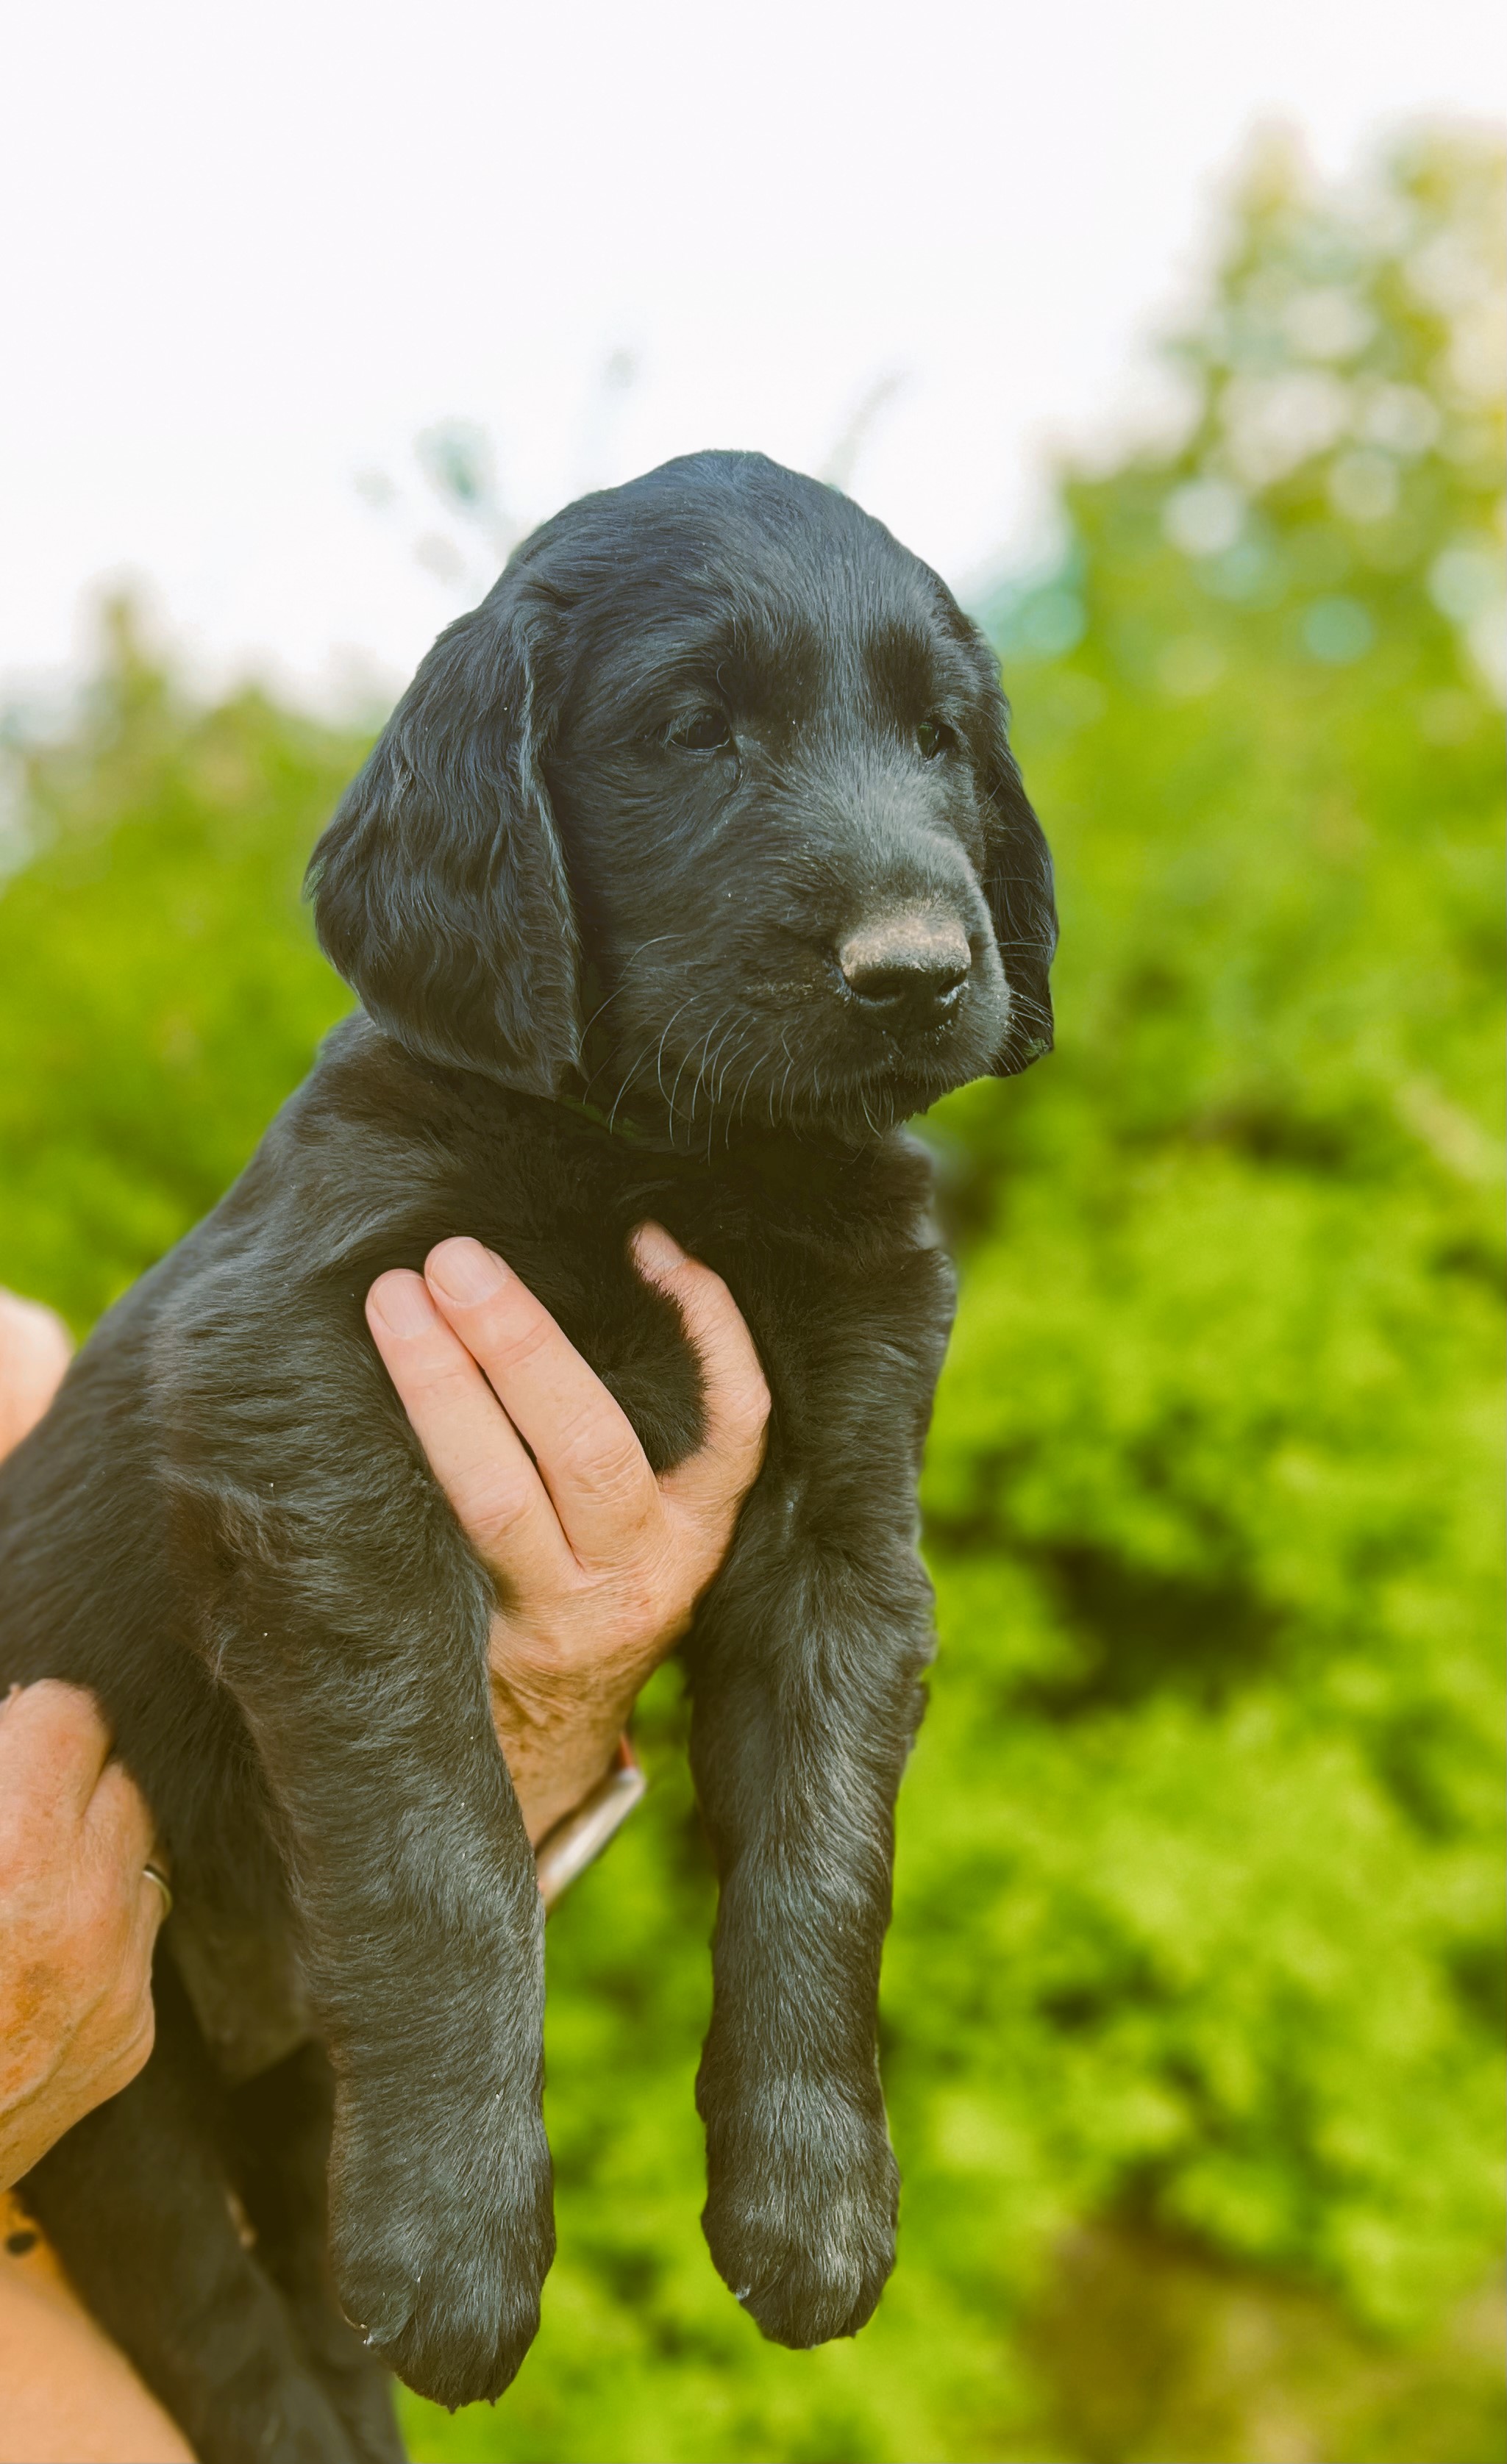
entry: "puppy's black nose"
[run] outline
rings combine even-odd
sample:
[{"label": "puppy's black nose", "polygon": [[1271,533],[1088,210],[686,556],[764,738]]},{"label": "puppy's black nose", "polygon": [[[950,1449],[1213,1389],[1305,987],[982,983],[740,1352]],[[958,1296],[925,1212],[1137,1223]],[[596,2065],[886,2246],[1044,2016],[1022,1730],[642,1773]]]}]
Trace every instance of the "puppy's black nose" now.
[{"label": "puppy's black nose", "polygon": [[923,910],[895,914],[862,926],[845,939],[836,953],[839,969],[853,995],[887,1023],[920,1025],[938,1023],[957,1006],[972,959],[967,937],[960,921]]}]

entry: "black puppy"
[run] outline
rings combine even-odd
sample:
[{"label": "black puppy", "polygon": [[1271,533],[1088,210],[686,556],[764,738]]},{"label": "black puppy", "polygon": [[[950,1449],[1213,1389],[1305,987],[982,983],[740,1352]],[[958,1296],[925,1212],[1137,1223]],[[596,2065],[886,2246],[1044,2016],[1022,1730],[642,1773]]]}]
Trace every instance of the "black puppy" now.
[{"label": "black puppy", "polygon": [[[897,2189],[875,2057],[875,2006],[898,1782],[920,1710],[931,1596],[916,1553],[915,1474],[952,1309],[949,1270],[927,1227],[927,1163],[895,1125],[967,1078],[1019,1070],[1050,1045],[1051,863],[1009,752],[994,659],[938,578],[845,497],[752,455],[700,454],[566,509],[520,548],[485,603],[440,636],[314,856],[320,938],[361,1000],[221,1206],[108,1315],[0,1483],[0,1683],[53,1674],[95,1686],[170,1850],[179,1900],[158,1965],[159,2045],[141,2080],[69,2134],[25,2189],[87,2296],[211,2463],[394,2453],[372,2354],[450,2405],[499,2392],[528,2347],[553,2247],[549,2157],[541,2123],[542,1920],[529,1846],[487,1710],[489,1581],[425,1465],[363,1326],[368,1283],[460,1231],[489,1243],[525,1279],[623,1404],[657,1469],[698,1443],[698,1376],[672,1305],[632,1272],[626,1236],[653,1216],[726,1277],[757,1339],[774,1402],[765,1466],[686,1644],[695,1776],[720,1879],[713,2016],[698,2080],[711,2182],[704,2223],[718,2269],[767,2335],[801,2347],[860,2327],[892,2267]],[[230,2220],[229,2185],[257,2234],[252,2251]]]}]

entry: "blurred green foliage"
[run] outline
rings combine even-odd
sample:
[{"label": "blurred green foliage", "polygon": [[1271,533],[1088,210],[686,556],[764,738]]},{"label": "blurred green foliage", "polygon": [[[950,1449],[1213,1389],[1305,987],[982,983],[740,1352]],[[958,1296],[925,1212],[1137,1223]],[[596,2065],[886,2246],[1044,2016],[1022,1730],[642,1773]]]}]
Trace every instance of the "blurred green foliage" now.
[{"label": "blurred green foliage", "polygon": [[211,1206],[243,1164],[277,1108],[307,1070],[315,1043],[351,1002],[320,958],[299,895],[309,848],[367,745],[276,708],[254,691],[209,711],[183,704],[144,651],[127,605],[107,608],[101,670],[73,729],[60,741],[19,746],[17,794],[3,851],[16,869],[0,895],[0,1280],[53,1301],[80,1331]]},{"label": "blurred green foliage", "polygon": [[[1217,2456],[1471,2464],[1503,2453],[1491,2348],[1438,2320],[1488,2273],[1499,2246],[1498,1363],[1500,1355],[1499,673],[1501,158],[1485,140],[1447,132],[1401,145],[1359,189],[1322,194],[1280,147],[1252,167],[1207,308],[1170,349],[1186,397],[1181,435],[1063,486],[1063,556],[993,602],[1026,774],[1059,857],[1058,1054],[1019,1084],[965,1089],[930,1124],[965,1277],[924,1490],[942,1635],[932,1705],[902,1799],[897,1912],[883,1991],[886,2078],[906,2183],[898,2271],[875,2324],[853,2344],[798,2357],[765,2347],[714,2278],[697,2229],[702,2162],[691,2087],[706,2010],[711,1886],[684,1771],[676,1680],[656,1680],[640,1723],[656,1785],[646,1809],[550,1925],[549,2068],[562,2241],[538,2347],[497,2412],[408,2412],[417,2454],[514,2459],[919,2459]],[[95,693],[64,737],[23,744],[0,926],[0,1276],[86,1323],[214,1200],[346,999],[318,959],[297,894],[304,855],[363,744],[248,693],[209,711],[181,701],[118,610]],[[1268,2322],[1252,2402],[1205,2348],[1239,2301]]]}]

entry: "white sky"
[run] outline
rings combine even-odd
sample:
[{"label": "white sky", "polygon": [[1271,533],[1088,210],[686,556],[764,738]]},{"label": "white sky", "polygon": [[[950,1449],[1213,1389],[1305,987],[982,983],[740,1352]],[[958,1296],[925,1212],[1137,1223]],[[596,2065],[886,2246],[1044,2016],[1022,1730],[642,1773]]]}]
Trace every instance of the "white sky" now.
[{"label": "white sky", "polygon": [[[659,0],[47,0],[10,16],[0,136],[0,698],[77,671],[100,583],[138,576],[179,650],[209,677],[257,669],[314,700],[340,696],[357,674],[401,681],[436,629],[476,592],[438,580],[413,554],[435,518],[412,452],[419,430],[456,417],[491,432],[511,507],[531,522],[569,495],[703,444],[752,446],[816,469],[876,378],[904,374],[856,462],[853,492],[961,585],[1030,536],[1053,443],[1104,432],[1130,415],[1136,345],[1195,269],[1218,187],[1255,121],[1289,118],[1333,169],[1387,122],[1434,109],[1496,117],[1507,109],[1507,55],[1491,0],[767,0],[757,9]],[[625,347],[639,370],[627,392],[604,393],[602,366]],[[355,482],[376,469],[400,483],[397,501],[374,510]]]}]

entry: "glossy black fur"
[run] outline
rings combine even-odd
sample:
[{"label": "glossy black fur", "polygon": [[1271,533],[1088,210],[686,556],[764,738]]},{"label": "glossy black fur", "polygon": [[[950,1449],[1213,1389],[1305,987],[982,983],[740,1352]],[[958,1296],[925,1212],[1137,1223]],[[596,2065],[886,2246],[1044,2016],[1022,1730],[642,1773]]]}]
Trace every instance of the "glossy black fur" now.
[{"label": "glossy black fur", "polygon": [[[686,1645],[697,1787],[720,1876],[713,2015],[697,2094],[708,2135],[707,2234],[717,2266],[769,2336],[805,2346],[862,2325],[892,2265],[897,2189],[875,2057],[875,1991],[889,1908],[894,1797],[920,1709],[931,1608],[915,1546],[915,1475],[951,1312],[951,1275],[927,1228],[928,1167],[896,1123],[965,1077],[1020,1068],[1050,1043],[1051,866],[1009,755],[993,659],[937,578],[845,498],[751,455],[700,455],[568,509],[521,548],[487,601],[436,643],[314,858],[322,942],[362,999],[218,1209],[114,1309],[78,1357],[47,1419],[0,1473],[0,1684],[52,1673],[94,1685],[164,1830],[180,1897],[160,1949],[160,2044],[141,2080],[69,2134],[26,2188],[88,2296],[211,2463],[396,2453],[376,2358],[448,2404],[498,2394],[527,2349],[553,2245],[549,2158],[541,2124],[542,1923],[529,1846],[489,1719],[484,1654],[492,1590],[424,1464],[363,1325],[371,1278],[464,1231],[507,1258],[622,1400],[657,1467],[698,1442],[698,1380],[673,1307],[631,1269],[629,1231],[654,1217],[725,1276],[757,1339],[774,1401],[765,1465]],[[853,999],[831,956],[847,933],[898,909],[963,922],[972,972],[945,1018],[897,1024]],[[230,2184],[257,2233],[250,2250],[231,2218]]]}]

